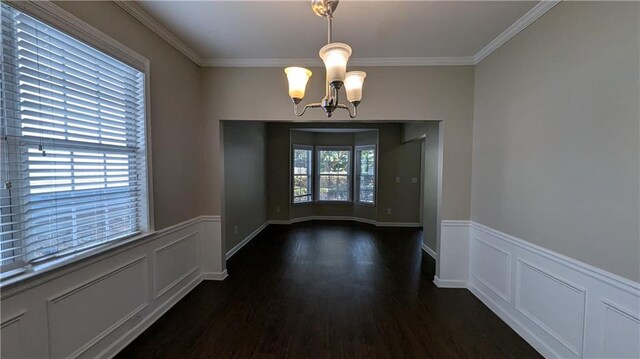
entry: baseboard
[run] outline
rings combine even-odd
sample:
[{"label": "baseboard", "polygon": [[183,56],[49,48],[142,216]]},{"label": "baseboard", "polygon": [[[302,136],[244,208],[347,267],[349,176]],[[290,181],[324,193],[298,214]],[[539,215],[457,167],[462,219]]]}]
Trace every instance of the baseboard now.
[{"label": "baseboard", "polygon": [[468,288],[468,284],[466,281],[456,280],[443,280],[438,277],[439,276],[434,276],[434,284],[439,288],[455,288],[464,289]]},{"label": "baseboard", "polygon": [[437,253],[426,245],[425,243],[421,243],[421,247],[423,251],[425,251],[428,255],[432,257],[432,258],[437,260]]},{"label": "baseboard", "polygon": [[308,216],[302,217],[294,218],[290,220],[269,220],[268,223],[278,225],[288,225],[296,223],[306,222],[311,221],[350,221],[369,224],[374,225],[378,227],[401,227],[408,228],[406,227],[414,228],[421,227],[421,223],[409,222],[379,222],[375,220],[358,217],[350,216]]},{"label": "baseboard", "polygon": [[476,287],[472,283],[468,283],[468,288],[476,297],[515,331],[537,351],[546,358],[558,358],[562,357],[555,353],[542,341],[527,329],[522,324],[512,317],[498,305],[489,298],[486,294]]},{"label": "baseboard", "polygon": [[271,225],[290,225],[291,223],[291,221],[289,220],[268,220],[267,223]]},{"label": "baseboard", "polygon": [[417,228],[423,226],[419,223],[413,222],[376,222],[375,225],[379,227],[396,227],[413,228]]},{"label": "baseboard", "polygon": [[239,243],[226,253],[226,260],[228,260],[243,247],[248,243],[255,237],[270,224],[270,221],[267,221],[264,223],[251,233]]},{"label": "baseboard", "polygon": [[222,272],[205,272],[201,274],[202,279],[205,280],[221,281],[227,278],[228,277],[228,273],[226,269]]},{"label": "baseboard", "polygon": [[103,358],[112,358],[134,340],[147,329],[157,320],[189,293],[199,284],[203,281],[203,276],[197,276],[181,289],[151,312],[136,325],[113,342],[97,355],[96,357]]}]

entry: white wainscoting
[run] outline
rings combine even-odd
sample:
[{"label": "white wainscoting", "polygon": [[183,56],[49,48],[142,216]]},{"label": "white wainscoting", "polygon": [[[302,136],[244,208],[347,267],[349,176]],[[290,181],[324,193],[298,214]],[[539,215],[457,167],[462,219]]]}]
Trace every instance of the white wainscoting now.
[{"label": "white wainscoting", "polygon": [[441,230],[439,248],[435,248],[439,256],[439,260],[436,271],[434,282],[438,287],[445,288],[467,288],[468,276],[469,254],[469,237],[470,221],[462,220],[443,220],[441,223]]},{"label": "white wainscoting", "polygon": [[[475,222],[457,221],[452,224],[443,220],[440,259],[440,273],[457,276],[444,278],[455,280],[453,287],[461,287],[465,281],[467,288],[543,355],[550,358],[640,358],[640,284],[578,261]],[[464,243],[465,223],[468,236],[468,251],[458,247]],[[450,282],[433,280],[438,286],[451,287]],[[459,249],[462,254],[452,255],[447,250]],[[469,262],[465,265],[462,261],[466,251]],[[463,273],[465,269],[469,272],[465,278]]]},{"label": "white wainscoting", "polygon": [[204,279],[224,279],[226,274],[221,243],[220,220],[219,216],[202,216],[157,232],[145,238],[94,256],[2,289],[1,357],[9,358],[111,357],[127,345]]}]

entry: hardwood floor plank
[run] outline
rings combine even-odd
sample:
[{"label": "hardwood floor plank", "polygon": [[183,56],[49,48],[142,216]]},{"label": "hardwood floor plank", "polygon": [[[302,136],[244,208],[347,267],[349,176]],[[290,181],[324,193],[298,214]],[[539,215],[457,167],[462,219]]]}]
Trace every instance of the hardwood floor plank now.
[{"label": "hardwood floor plank", "polygon": [[346,222],[309,222],[286,226],[269,226],[226,263],[230,276],[223,282],[203,282],[119,354],[119,358],[413,358],[541,358],[539,354],[466,289],[439,289],[432,283],[435,272],[435,261],[420,249],[421,231],[417,229],[395,228],[378,228],[365,224]]}]

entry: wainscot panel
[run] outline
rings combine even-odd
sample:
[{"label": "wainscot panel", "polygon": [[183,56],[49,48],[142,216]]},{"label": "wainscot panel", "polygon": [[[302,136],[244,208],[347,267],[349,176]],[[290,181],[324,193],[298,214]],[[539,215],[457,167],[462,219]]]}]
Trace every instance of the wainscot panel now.
[{"label": "wainscot panel", "polygon": [[204,279],[222,279],[226,278],[220,229],[220,218],[216,216],[202,216],[159,231],[141,239],[86,258],[57,269],[2,288],[1,354],[2,358],[91,357],[111,357],[123,348]]}]

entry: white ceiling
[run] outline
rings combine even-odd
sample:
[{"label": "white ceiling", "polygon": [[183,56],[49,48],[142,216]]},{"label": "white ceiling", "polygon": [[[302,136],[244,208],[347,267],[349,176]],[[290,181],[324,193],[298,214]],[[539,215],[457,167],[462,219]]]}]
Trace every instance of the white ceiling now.
[{"label": "white ceiling", "polygon": [[[505,31],[536,5],[538,1],[371,1],[341,0],[334,16],[334,42],[347,42],[353,49],[352,59],[409,58],[471,58]],[[215,59],[244,60],[287,59],[317,59],[317,52],[326,42],[326,20],[312,13],[309,1],[251,1],[231,0],[227,1],[138,1],[140,8],[176,36],[178,40],[194,52],[205,62]]]}]

